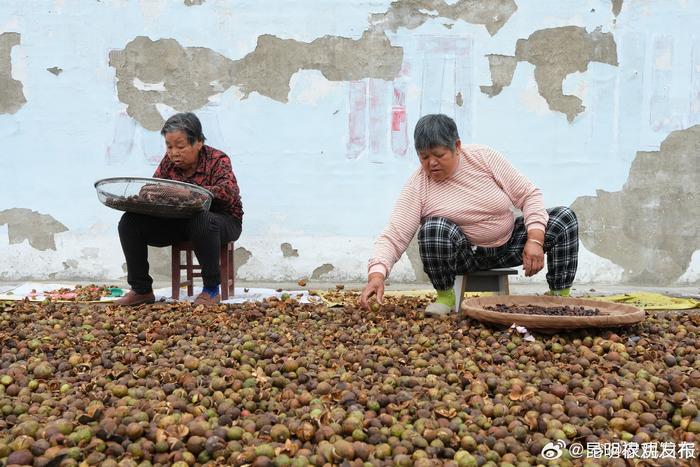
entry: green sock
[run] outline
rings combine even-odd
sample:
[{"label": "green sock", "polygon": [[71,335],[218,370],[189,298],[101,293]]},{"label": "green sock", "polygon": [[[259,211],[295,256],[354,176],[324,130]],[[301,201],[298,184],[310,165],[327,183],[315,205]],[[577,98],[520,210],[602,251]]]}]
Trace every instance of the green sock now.
[{"label": "green sock", "polygon": [[447,290],[437,290],[437,296],[436,303],[444,304],[449,307],[454,307],[456,301],[454,289],[449,289]]},{"label": "green sock", "polygon": [[569,297],[570,295],[570,287],[559,290],[550,290],[544,294],[547,295],[554,296]]}]

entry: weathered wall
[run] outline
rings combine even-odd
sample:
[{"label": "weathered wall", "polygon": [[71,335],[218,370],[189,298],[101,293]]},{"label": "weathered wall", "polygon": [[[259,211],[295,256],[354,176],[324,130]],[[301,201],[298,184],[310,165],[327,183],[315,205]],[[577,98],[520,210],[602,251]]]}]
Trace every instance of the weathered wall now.
[{"label": "weathered wall", "polygon": [[[13,0],[0,2],[0,169],[0,280],[118,280],[125,275],[116,229],[119,213],[99,204],[91,183],[100,178],[119,175],[149,176],[165,151],[157,130],[173,111],[197,111],[210,143],[230,154],[241,186],[245,212],[244,233],[237,245],[238,276],[248,280],[294,280],[304,276],[332,280],[362,280],[374,239],[385,224],[403,182],[417,166],[411,135],[416,120],[424,113],[443,112],[455,117],[464,141],[489,144],[500,150],[543,190],[548,205],[572,205],[580,216],[582,248],[578,280],[582,282],[627,282],[643,284],[695,284],[700,282],[698,171],[700,148],[700,39],[692,38],[700,19],[700,3],[681,0],[499,0],[309,1],[121,0],[94,2],[68,0]],[[392,281],[423,278],[414,244],[393,272]],[[156,276],[167,277],[169,257],[165,249],[152,249],[151,262]]]}]

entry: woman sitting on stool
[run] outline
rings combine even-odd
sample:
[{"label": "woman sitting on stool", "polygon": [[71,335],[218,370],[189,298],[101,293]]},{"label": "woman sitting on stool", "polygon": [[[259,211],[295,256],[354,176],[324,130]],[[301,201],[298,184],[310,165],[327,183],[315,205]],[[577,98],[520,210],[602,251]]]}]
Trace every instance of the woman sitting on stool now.
[{"label": "woman sitting on stool", "polygon": [[[153,280],[149,274],[147,245],[162,247],[188,240],[192,243],[194,252],[200,264],[204,287],[203,291],[195,300],[195,305],[210,305],[219,303],[221,299],[219,288],[221,283],[219,256],[221,245],[238,239],[241,233],[243,213],[239,189],[229,158],[225,153],[204,144],[205,139],[199,119],[192,113],[180,113],[168,118],[161,131],[167,150],[153,177],[185,182],[203,187],[214,195],[210,211],[199,213],[189,219],[171,219],[126,212],[119,223],[119,235],[127,266],[127,280],[132,290],[116,302],[117,304],[131,306],[155,302],[152,287]],[[174,196],[188,193],[177,193],[178,188],[168,188]]]}]

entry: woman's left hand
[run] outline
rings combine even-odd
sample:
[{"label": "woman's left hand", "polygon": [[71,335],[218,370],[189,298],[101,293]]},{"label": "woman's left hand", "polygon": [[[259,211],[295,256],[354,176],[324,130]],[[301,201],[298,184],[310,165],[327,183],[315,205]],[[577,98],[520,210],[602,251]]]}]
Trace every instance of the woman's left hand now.
[{"label": "woman's left hand", "polygon": [[527,241],[524,247],[523,254],[523,266],[526,278],[534,275],[544,268],[544,251],[541,245],[533,241]]}]

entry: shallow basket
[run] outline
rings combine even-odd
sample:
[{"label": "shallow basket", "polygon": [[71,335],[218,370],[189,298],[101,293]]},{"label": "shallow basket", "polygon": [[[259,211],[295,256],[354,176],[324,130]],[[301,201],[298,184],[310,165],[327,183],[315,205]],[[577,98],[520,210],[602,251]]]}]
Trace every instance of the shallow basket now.
[{"label": "shallow basket", "polygon": [[116,177],[99,180],[94,184],[99,199],[104,205],[117,210],[169,218],[188,218],[200,212],[209,210],[213,197],[212,193],[205,189],[196,185],[177,181],[153,178],[131,177]]},{"label": "shallow basket", "polygon": [[[600,328],[632,325],[643,321],[645,317],[645,310],[630,305],[586,299],[550,296],[508,296],[495,296],[466,299],[461,304],[461,310],[462,314],[482,322],[507,326],[514,324],[542,332],[550,332],[586,328]],[[595,316],[563,316],[535,315],[499,312],[485,309],[485,307],[498,305],[517,306],[535,305],[543,307],[555,307],[559,306],[581,307],[600,310],[600,314]]]}]

